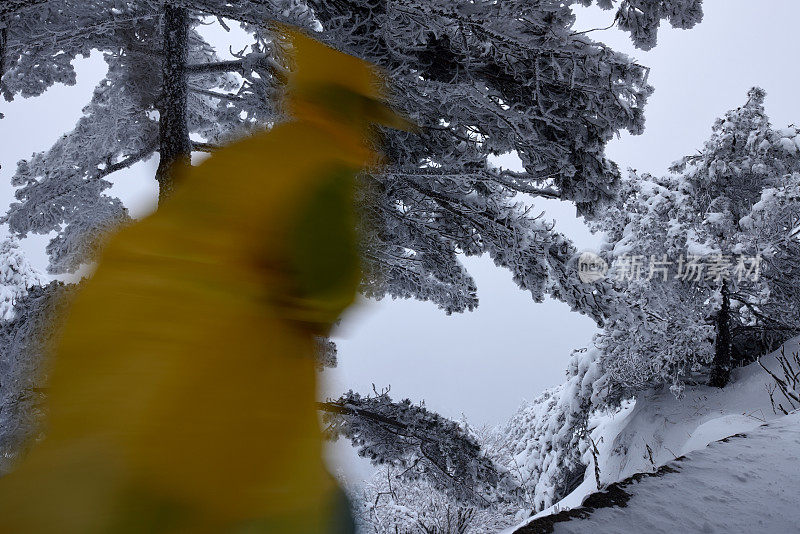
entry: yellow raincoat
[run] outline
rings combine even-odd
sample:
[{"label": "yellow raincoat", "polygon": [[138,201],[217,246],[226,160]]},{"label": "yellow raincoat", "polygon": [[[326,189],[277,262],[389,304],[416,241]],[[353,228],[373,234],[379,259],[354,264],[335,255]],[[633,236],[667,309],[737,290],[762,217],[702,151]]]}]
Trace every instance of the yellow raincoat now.
[{"label": "yellow raincoat", "polygon": [[122,231],[108,241],[95,274],[74,301],[55,354],[49,387],[49,421],[46,440],[35,446],[16,471],[0,481],[0,533],[232,532],[320,533],[347,531],[347,515],[334,482],[324,469],[315,403],[314,335],[324,334],[354,298],[359,277],[352,203],[354,175],[378,160],[370,142],[370,122],[401,125],[380,102],[379,78],[366,63],[293,33],[291,50],[296,68],[289,82],[288,105],[295,120],[222,149],[198,166],[181,171],[175,193],[154,215]]}]

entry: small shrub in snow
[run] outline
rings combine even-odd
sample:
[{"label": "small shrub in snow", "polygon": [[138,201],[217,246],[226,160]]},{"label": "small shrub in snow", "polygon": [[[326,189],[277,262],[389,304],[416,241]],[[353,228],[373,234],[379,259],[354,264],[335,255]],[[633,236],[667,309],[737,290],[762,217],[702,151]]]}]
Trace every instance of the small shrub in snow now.
[{"label": "small shrub in snow", "polygon": [[[782,345],[780,354],[776,359],[780,366],[780,371],[774,372],[764,365],[759,358],[758,364],[771,376],[774,381],[774,387],[768,387],[768,391],[773,410],[776,414],[779,411],[786,415],[791,411],[796,410],[800,407],[800,352],[795,351],[788,358]],[[783,401],[775,400],[775,390],[780,392],[784,399]],[[784,406],[784,402],[788,405]]]}]

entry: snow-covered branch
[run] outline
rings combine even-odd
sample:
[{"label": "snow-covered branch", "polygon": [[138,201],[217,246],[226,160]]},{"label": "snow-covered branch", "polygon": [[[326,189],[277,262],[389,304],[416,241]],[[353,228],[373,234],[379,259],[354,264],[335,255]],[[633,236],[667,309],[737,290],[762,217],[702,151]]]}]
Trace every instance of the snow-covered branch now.
[{"label": "snow-covered branch", "polygon": [[434,486],[460,500],[485,506],[500,495],[513,499],[517,491],[512,480],[485,455],[477,441],[458,424],[409,401],[393,402],[386,392],[372,397],[364,397],[350,391],[339,399],[317,404],[324,412],[323,421],[326,426],[326,434],[333,439],[345,437],[351,440],[361,456],[368,457],[374,464],[389,464],[397,467],[402,476],[408,479],[424,478]]}]

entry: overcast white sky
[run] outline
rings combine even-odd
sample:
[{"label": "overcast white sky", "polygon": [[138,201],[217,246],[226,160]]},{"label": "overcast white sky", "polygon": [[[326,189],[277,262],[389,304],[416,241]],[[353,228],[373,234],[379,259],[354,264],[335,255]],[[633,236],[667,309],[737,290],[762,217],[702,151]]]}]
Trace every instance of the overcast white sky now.
[{"label": "overcast white sky", "polygon": [[[562,381],[570,350],[587,345],[595,331],[592,322],[556,302],[534,303],[528,294],[517,289],[506,271],[496,268],[485,258],[464,260],[477,281],[481,303],[477,312],[447,317],[431,304],[409,301],[366,302],[347,316],[339,335],[340,367],[324,374],[323,395],[335,396],[351,388],[366,394],[374,383],[379,389],[391,385],[392,397],[426,401],[427,407],[451,417],[465,415],[472,424],[498,424],[511,415],[522,399],[530,399]],[[651,67],[650,82],[657,88],[646,109],[647,125],[645,134],[635,137],[625,134],[610,144],[607,154],[621,166],[663,174],[672,161],[701,147],[715,118],[744,102],[746,91],[755,84],[767,89],[767,109],[774,125],[782,126],[800,120],[797,28],[800,21],[800,3],[796,0],[705,0],[705,20],[692,31],[661,28],[658,47],[648,53],[633,49],[626,34],[614,28],[589,34]],[[0,110],[7,115],[0,123],[0,207],[13,199],[9,181],[18,159],[47,148],[74,125],[104,69],[100,56],[81,62],[77,87],[56,86],[41,98],[0,103]],[[156,162],[152,160],[114,176],[117,191],[138,215],[152,206],[157,188],[153,178]],[[557,228],[573,238],[581,249],[595,249],[596,241],[573,215],[571,206],[553,201],[536,203],[557,223]],[[578,29],[606,27],[614,14],[591,8],[579,10]],[[24,243],[33,261],[44,269],[43,238],[33,238]],[[346,446],[338,445],[336,457],[344,458],[349,470],[365,471],[350,461]]]}]

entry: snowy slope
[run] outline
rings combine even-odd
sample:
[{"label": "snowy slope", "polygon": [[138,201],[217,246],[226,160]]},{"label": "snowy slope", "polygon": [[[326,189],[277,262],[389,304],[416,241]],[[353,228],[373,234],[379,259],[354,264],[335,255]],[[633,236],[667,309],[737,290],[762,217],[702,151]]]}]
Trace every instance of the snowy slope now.
[{"label": "snowy slope", "polygon": [[[729,385],[722,389],[704,386],[687,387],[684,397],[677,399],[667,389],[645,392],[638,397],[633,407],[609,417],[600,417],[592,437],[598,446],[601,482],[605,484],[624,479],[635,473],[650,471],[678,457],[702,448],[714,441],[739,433],[746,432],[778,416],[772,408],[766,387],[774,382],[757,363],[734,371]],[[778,366],[774,353],[761,359],[764,364],[775,371]],[[783,346],[786,353],[798,350],[798,338]]]},{"label": "snowy slope", "polygon": [[747,433],[716,442],[702,450],[693,452],[662,467],[657,472],[631,477],[589,497],[582,507],[537,519],[515,532],[521,534],[553,533],[558,534],[610,533],[621,534],[645,533],[649,534],[693,532],[735,534],[756,532],[787,533],[800,531],[800,504],[796,490],[800,485],[800,413],[794,413],[765,424]]},{"label": "snowy slope", "polygon": [[[601,486],[605,487],[639,473],[652,473],[681,456],[705,448],[708,444],[736,434],[749,432],[779,417],[773,410],[766,388],[774,383],[757,363],[733,371],[730,385],[722,389],[701,386],[687,387],[683,398],[677,399],[666,389],[643,392],[636,400],[615,413],[598,415],[590,422],[591,436],[597,447]],[[580,506],[589,495],[597,491],[594,460],[588,452],[584,460],[589,467],[583,483],[559,503],[535,515],[533,520]],[[787,355],[800,349],[800,337],[787,341],[783,347]],[[776,352],[762,358],[762,362],[770,369],[777,371]],[[508,528],[507,533],[515,531]]]}]

